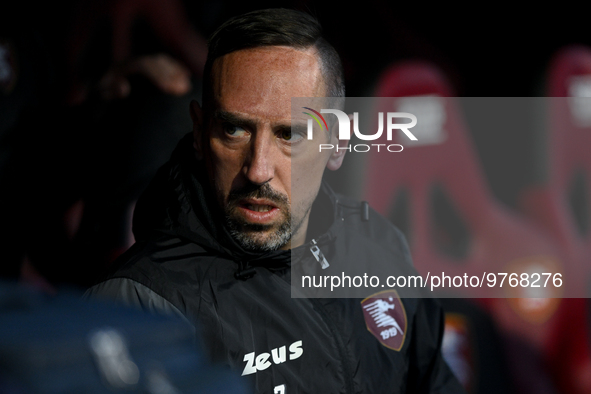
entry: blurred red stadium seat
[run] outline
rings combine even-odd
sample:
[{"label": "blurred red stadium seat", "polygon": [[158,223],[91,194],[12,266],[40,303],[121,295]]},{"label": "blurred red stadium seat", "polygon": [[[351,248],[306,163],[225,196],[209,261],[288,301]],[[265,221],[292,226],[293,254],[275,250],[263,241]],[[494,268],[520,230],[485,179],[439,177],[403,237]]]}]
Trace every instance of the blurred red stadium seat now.
[{"label": "blurred red stadium seat", "polygon": [[[591,267],[591,188],[591,48],[572,46],[559,51],[552,60],[546,76],[546,94],[549,98],[545,110],[546,139],[542,154],[544,160],[538,163],[538,172],[543,174],[544,182],[526,188],[520,195],[520,207],[532,221],[551,234],[570,255],[569,263],[577,274],[577,287],[588,288],[584,294],[589,294]],[[560,388],[567,393],[591,393],[591,361],[589,336],[591,332],[589,321],[589,299],[565,299],[558,313],[560,317],[552,343],[549,360],[555,370]]]},{"label": "blurred red stadium seat", "polygon": [[[496,201],[489,189],[474,148],[457,99],[453,98],[454,92],[440,71],[432,65],[418,62],[409,62],[393,66],[384,72],[374,95],[378,97],[392,97],[392,100],[380,100],[376,111],[394,111],[414,113],[420,121],[413,130],[419,143],[406,144],[404,139],[399,140],[405,147],[402,153],[374,153],[368,157],[364,197],[375,209],[388,217],[406,233],[416,267],[425,276],[428,272],[481,277],[483,273],[511,272],[520,273],[546,272],[563,273],[565,284],[572,279],[566,263],[567,256],[549,236]],[[548,354],[557,321],[556,311],[561,302],[560,294],[541,287],[540,292],[530,292],[522,288],[488,288],[485,284],[483,288],[471,289],[470,296],[479,298],[508,336],[532,350],[532,357],[538,361],[536,354]],[[515,374],[519,387],[528,387],[534,392],[551,392],[550,384],[539,376],[531,376],[530,369],[517,367]],[[513,347],[514,363],[523,361],[523,352]]]}]

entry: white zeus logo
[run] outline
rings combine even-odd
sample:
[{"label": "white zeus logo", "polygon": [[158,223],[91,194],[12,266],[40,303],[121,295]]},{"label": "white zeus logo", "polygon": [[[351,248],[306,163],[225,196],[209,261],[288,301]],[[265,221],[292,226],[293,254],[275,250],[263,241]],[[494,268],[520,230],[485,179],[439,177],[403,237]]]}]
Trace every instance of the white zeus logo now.
[{"label": "white zeus logo", "polygon": [[[401,130],[411,141],[417,141],[416,136],[408,130],[417,125],[417,117],[411,113],[401,112],[388,112],[385,117],[383,112],[378,112],[378,130],[373,134],[362,134],[359,129],[359,116],[358,112],[353,112],[353,131],[356,137],[364,141],[373,141],[379,139],[382,135],[384,131],[384,118],[386,118],[386,136],[388,141],[393,141],[393,130]],[[351,140],[351,135],[350,118],[345,112],[335,109],[322,109],[318,112],[308,107],[303,107],[314,113],[303,112],[313,118],[307,121],[307,136],[308,140],[313,140],[313,119],[317,122],[321,129],[323,124],[328,129],[327,122],[321,114],[334,114],[337,118],[339,130],[338,135],[339,140]],[[351,149],[357,152],[366,152],[372,149],[369,144],[358,144],[354,146],[342,147],[336,146],[337,150],[344,149],[351,151]],[[390,152],[399,152],[403,149],[402,145],[396,144],[371,144],[371,146],[375,146],[379,153],[380,147],[384,147]],[[333,144],[320,144],[319,150],[335,148]],[[394,119],[400,119],[402,118],[409,119],[410,123],[395,123]]]},{"label": "white zeus logo", "polygon": [[285,345],[278,348],[272,349],[270,353],[266,352],[262,353],[257,356],[255,352],[245,354],[243,361],[247,363],[242,373],[242,376],[251,374],[269,368],[271,365],[284,363],[287,359],[288,356],[290,360],[294,360],[300,357],[303,353],[302,341],[300,340],[289,345],[289,356],[287,354]]}]

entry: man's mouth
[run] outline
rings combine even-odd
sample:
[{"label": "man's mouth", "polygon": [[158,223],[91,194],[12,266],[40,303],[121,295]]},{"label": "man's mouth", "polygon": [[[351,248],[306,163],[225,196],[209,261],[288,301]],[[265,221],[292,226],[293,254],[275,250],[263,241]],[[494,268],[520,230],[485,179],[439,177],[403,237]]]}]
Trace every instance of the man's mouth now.
[{"label": "man's mouth", "polygon": [[[243,226],[262,226],[266,227],[279,225],[284,222],[289,220],[290,211],[288,198],[284,195],[275,191],[267,184],[260,186],[252,185],[230,192],[226,210],[227,215],[231,217]],[[261,231],[264,227],[260,227]]]},{"label": "man's mouth", "polygon": [[255,185],[248,185],[240,189],[230,192],[225,209],[227,224],[233,236],[245,249],[258,251],[267,250],[275,250],[286,244],[291,236],[291,227],[290,204],[287,196],[274,190],[267,183],[261,186]]},{"label": "man's mouth", "polygon": [[252,211],[259,212],[267,212],[279,207],[271,201],[267,199],[243,199],[238,204],[240,207],[248,209]]},{"label": "man's mouth", "polygon": [[246,207],[247,208],[253,211],[258,212],[267,212],[273,209],[275,207],[268,205],[259,205],[247,204]]},{"label": "man's mouth", "polygon": [[248,222],[261,224],[265,223],[267,224],[277,219],[277,218],[281,211],[274,203],[267,199],[244,199],[238,202],[238,207],[242,217]]}]

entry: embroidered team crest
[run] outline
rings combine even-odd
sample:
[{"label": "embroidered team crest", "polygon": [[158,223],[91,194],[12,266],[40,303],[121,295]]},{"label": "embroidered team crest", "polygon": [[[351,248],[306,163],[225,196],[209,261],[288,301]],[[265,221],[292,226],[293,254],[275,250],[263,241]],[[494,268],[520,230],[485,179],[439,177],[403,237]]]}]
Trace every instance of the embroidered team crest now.
[{"label": "embroidered team crest", "polygon": [[405,309],[396,291],[390,290],[377,293],[361,301],[365,320],[368,330],[385,346],[396,351],[400,350],[404,343],[407,327],[407,321]]}]

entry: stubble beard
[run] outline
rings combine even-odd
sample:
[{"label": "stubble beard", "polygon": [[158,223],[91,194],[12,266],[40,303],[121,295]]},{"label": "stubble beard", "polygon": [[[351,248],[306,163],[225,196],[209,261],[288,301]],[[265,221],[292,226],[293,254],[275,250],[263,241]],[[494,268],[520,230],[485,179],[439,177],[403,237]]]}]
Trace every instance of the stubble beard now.
[{"label": "stubble beard", "polygon": [[[232,237],[243,249],[253,252],[267,252],[277,250],[288,244],[292,236],[292,224],[291,209],[289,199],[284,195],[275,191],[267,183],[260,186],[256,185],[249,185],[238,190],[230,192],[227,203],[224,210],[225,214],[226,225],[229,230]],[[279,223],[267,224],[250,223],[238,214],[238,202],[242,199],[256,198],[269,200],[279,208],[281,212],[281,217]],[[302,220],[296,220],[296,231],[302,225]]]}]

